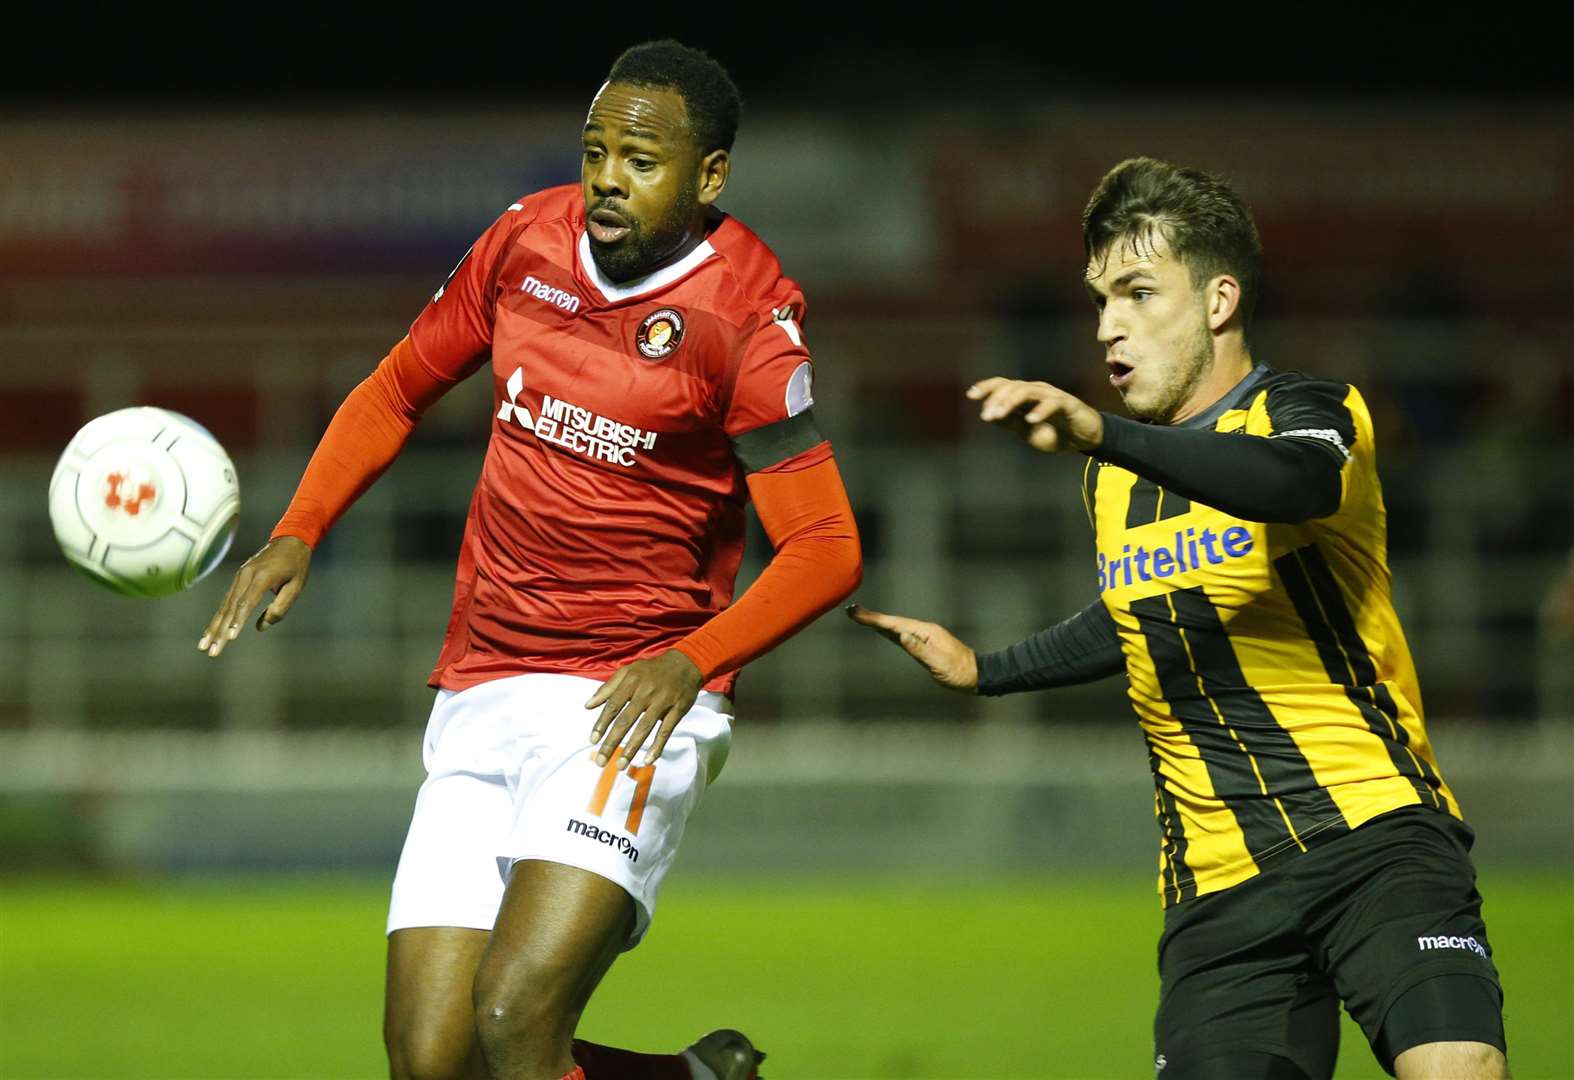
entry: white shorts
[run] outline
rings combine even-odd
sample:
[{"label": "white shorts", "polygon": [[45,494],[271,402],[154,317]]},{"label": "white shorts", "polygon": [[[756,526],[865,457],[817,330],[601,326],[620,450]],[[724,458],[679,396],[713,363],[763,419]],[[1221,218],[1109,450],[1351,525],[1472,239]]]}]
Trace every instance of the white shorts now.
[{"label": "white shorts", "polygon": [[513,864],[521,860],[543,860],[578,867],[609,879],[624,888],[635,901],[636,923],[627,948],[637,944],[649,926],[661,882],[675,857],[688,817],[724,764],[731,742],[731,704],[723,695],[704,691],[674,730],[659,759],[651,768],[596,766],[588,734],[598,713],[583,706],[601,683],[589,678],[540,672],[494,680],[457,692],[439,690],[426,731],[423,756],[428,776],[422,784],[393,885],[387,930],[438,926],[492,929]]}]

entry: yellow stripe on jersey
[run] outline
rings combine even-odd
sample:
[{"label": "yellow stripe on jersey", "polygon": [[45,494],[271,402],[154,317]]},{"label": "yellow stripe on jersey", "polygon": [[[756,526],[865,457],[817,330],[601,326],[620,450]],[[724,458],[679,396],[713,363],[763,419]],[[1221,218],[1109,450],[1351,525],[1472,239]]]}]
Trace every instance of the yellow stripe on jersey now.
[{"label": "yellow stripe on jersey", "polygon": [[1271,860],[1294,855],[1392,809],[1418,804],[1459,816],[1457,803],[1441,778],[1425,733],[1415,670],[1392,601],[1386,554],[1386,516],[1376,471],[1370,416],[1357,390],[1271,371],[1203,422],[1216,431],[1322,440],[1345,454],[1340,507],[1329,517],[1296,524],[1252,523],[1176,495],[1118,466],[1090,461],[1084,476],[1084,498],[1095,532],[1101,593],[1121,635],[1133,705],[1148,742],[1161,840],[1158,887],[1166,905],[1229,887],[1255,875]]}]

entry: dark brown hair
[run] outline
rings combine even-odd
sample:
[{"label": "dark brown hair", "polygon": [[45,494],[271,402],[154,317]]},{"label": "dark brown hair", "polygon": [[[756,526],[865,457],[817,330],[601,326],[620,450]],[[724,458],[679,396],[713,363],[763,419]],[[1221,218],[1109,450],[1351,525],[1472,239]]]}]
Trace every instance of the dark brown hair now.
[{"label": "dark brown hair", "polygon": [[1241,287],[1240,309],[1243,329],[1248,329],[1262,285],[1262,248],[1249,208],[1223,177],[1198,169],[1178,166],[1144,156],[1121,161],[1103,177],[1090,198],[1081,218],[1086,259],[1106,259],[1118,244],[1153,242],[1155,234],[1163,235],[1173,253],[1187,269],[1196,289],[1220,274],[1235,276]]}]

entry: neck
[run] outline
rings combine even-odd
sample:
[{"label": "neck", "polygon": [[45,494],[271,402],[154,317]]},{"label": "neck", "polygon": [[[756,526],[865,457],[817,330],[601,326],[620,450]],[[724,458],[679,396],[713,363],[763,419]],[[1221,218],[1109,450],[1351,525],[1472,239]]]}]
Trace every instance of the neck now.
[{"label": "neck", "polygon": [[681,260],[695,250],[707,238],[721,218],[719,212],[705,212],[693,222],[673,248],[660,256],[656,260],[624,278],[617,278],[607,275],[610,280],[619,285],[625,285],[632,281],[637,281]]},{"label": "neck", "polygon": [[1236,334],[1222,339],[1216,339],[1214,360],[1209,369],[1188,398],[1168,421],[1171,425],[1181,423],[1206,411],[1232,390],[1253,370],[1254,362],[1246,345]]},{"label": "neck", "polygon": [[696,229],[689,230],[672,250],[653,264],[641,270],[637,276],[642,278],[681,260],[689,254],[705,239],[706,231],[702,226]]}]

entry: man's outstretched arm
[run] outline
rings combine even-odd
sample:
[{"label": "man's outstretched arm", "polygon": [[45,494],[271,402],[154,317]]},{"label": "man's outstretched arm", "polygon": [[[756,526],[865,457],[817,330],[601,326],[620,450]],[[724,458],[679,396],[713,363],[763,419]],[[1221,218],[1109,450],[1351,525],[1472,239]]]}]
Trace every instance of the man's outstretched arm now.
[{"label": "man's outstretched arm", "polygon": [[1124,670],[1124,662],[1115,625],[1101,601],[1096,601],[1086,609],[1003,650],[980,654],[939,624],[876,611],[854,604],[845,609],[852,620],[875,630],[905,650],[941,686],[958,692],[990,696],[1079,684],[1109,677]]},{"label": "man's outstretched arm", "polygon": [[1130,470],[1174,493],[1250,522],[1295,523],[1332,514],[1338,509],[1342,493],[1341,469],[1345,460],[1338,446],[1307,437],[1266,437],[1146,424],[1105,413],[1103,440],[1090,456]]},{"label": "man's outstretched arm", "polygon": [[1295,523],[1335,513],[1343,493],[1341,474],[1354,437],[1343,405],[1331,398],[1333,383],[1307,386],[1281,411],[1285,430],[1269,437],[1147,424],[1101,412],[1048,383],[991,378],[971,386],[966,396],[981,403],[980,419],[1013,432],[1041,452],[1078,451],[1130,470],[1173,492],[1248,521]]},{"label": "man's outstretched arm", "polygon": [[403,449],[424,412],[458,381],[458,377],[439,378],[420,360],[408,337],[399,341],[370,375],[352,390],[333,417],[312,456],[293,497],[269,539],[292,535],[314,549],[333,524],[385,471]]},{"label": "man's outstretched arm", "polygon": [[488,357],[491,345],[494,289],[498,264],[518,231],[530,222],[524,203],[514,203],[484,232],[412,324],[409,335],[401,339],[367,379],[352,390],[328,426],[284,515],[273,530],[268,544],[243,564],[197,646],[215,658],[238,635],[249,614],[269,591],[277,595],[256,623],[259,631],[284,618],[305,584],[312,550],[332,525],[397,457],[424,411],[454,385],[476,372]]},{"label": "man's outstretched arm", "polygon": [[1116,625],[1103,602],[1096,600],[1082,611],[1005,649],[979,655],[977,659],[977,693],[990,696],[1076,685],[1109,677],[1124,671],[1125,664]]},{"label": "man's outstretched arm", "polygon": [[312,551],[333,524],[397,457],[423,413],[459,379],[438,377],[421,361],[407,337],[398,342],[372,373],[351,391],[330,422],[308,464],[292,500],[264,547],[241,566],[197,646],[215,658],[238,635],[250,613],[266,594],[276,594],[257,622],[259,632],[284,618],[307,581]]}]

